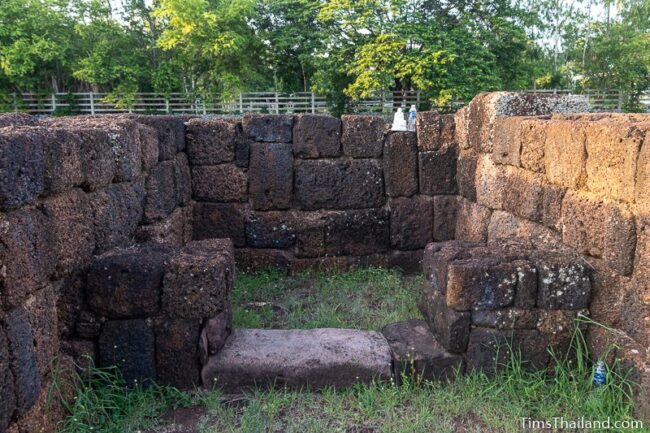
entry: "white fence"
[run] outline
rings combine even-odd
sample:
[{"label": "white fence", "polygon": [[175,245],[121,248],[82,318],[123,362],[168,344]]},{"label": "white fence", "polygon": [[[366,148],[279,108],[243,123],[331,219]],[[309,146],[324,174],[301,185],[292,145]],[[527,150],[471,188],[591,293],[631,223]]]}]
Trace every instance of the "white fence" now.
[{"label": "white fence", "polygon": [[[90,93],[60,93],[48,95],[28,94],[15,95],[6,107],[7,111],[21,111],[33,114],[51,114],[58,111],[85,114],[119,113],[126,112],[156,114],[240,114],[248,112],[267,113],[328,113],[328,106],[324,97],[308,92],[288,94],[272,92],[261,92],[243,93],[231,100],[226,102],[217,96],[209,99],[195,98],[183,93],[175,93],[166,98],[153,93],[136,93],[133,103],[126,107],[109,102],[107,93]],[[398,106],[404,106],[408,109],[413,104],[419,106],[426,102],[419,91],[406,91],[402,92],[385,92],[373,98],[367,98],[354,103],[352,110],[361,113],[377,113],[389,118]],[[592,111],[619,111],[623,109],[624,95],[619,91],[596,92],[586,91],[582,93],[588,98]],[[543,93],[572,93],[572,90],[536,90],[530,92]],[[646,111],[650,111],[650,92],[643,95],[642,102],[646,107]],[[452,110],[464,105],[462,101],[455,101],[452,105]]]}]

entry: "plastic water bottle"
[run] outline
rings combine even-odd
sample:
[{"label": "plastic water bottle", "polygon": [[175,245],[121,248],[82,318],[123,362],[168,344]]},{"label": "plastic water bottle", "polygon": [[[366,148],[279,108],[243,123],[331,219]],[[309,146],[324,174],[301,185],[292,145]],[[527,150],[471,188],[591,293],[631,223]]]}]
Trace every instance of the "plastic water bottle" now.
[{"label": "plastic water bottle", "polygon": [[416,131],[416,122],[417,112],[416,107],[415,105],[411,105],[408,116],[408,120],[407,127],[409,131]]},{"label": "plastic water bottle", "polygon": [[604,363],[601,359],[601,361],[598,361],[595,370],[593,378],[593,384],[596,386],[601,386],[605,384],[606,383],[607,375],[607,371]]}]

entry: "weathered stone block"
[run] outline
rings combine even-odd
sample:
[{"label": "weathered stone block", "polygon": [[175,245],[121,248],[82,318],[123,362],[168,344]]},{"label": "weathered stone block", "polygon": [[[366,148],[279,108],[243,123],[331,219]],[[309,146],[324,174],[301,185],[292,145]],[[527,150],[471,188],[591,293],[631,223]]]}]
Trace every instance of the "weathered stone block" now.
[{"label": "weathered stone block", "polygon": [[544,200],[544,192],[545,192],[542,175],[513,167],[505,167],[504,178],[506,183],[503,186],[501,197],[502,208],[517,216],[536,222],[541,222]]},{"label": "weathered stone block", "polygon": [[392,199],[389,204],[390,212],[390,229],[391,247],[396,249],[407,250],[422,248],[432,241],[433,237],[433,224],[434,220],[433,211],[433,202],[432,198],[424,196],[418,196],[410,198],[400,198]]},{"label": "weathered stone block", "polygon": [[255,210],[285,209],[290,208],[293,188],[293,160],[291,143],[252,143],[249,170],[249,192],[252,205]]},{"label": "weathered stone block", "polygon": [[10,356],[11,370],[14,377],[14,390],[16,398],[16,411],[19,416],[23,415],[33,406],[37,399],[41,388],[41,381],[39,376],[34,347],[34,335],[29,320],[27,312],[24,308],[18,307],[8,312],[5,319],[5,324]]},{"label": "weathered stone block", "polygon": [[510,213],[501,211],[494,211],[491,216],[488,227],[488,241],[491,242],[496,239],[513,238],[524,238],[529,240],[541,248],[546,248],[557,249],[563,247],[561,235],[553,230],[536,223],[515,216]]},{"label": "weathered stone block", "polygon": [[457,373],[462,373],[464,361],[461,356],[448,353],[440,345],[433,336],[424,321],[416,320],[412,320],[405,322],[400,322],[387,325],[382,329],[382,333],[387,340],[392,350],[394,373],[398,381],[401,381],[401,375],[404,374],[418,380],[431,380],[435,379],[444,380],[453,379]]},{"label": "weathered stone block", "polygon": [[384,209],[370,209],[366,210],[356,210],[337,212],[333,212],[328,219],[325,234],[325,251],[327,255],[366,255],[386,251],[390,244],[389,221],[389,212]]},{"label": "weathered stone block", "polygon": [[238,271],[249,272],[258,272],[261,270],[274,269],[288,274],[292,266],[293,257],[287,250],[265,249],[243,248],[239,248],[235,250],[236,260],[236,266]]},{"label": "weathered stone block", "polygon": [[[639,297],[646,305],[650,305],[650,272],[647,271],[650,269],[650,224],[644,224],[639,227],[635,257],[634,272],[632,276],[632,280],[633,282]],[[596,278],[594,284],[598,279]]]},{"label": "weathered stone block", "polygon": [[194,389],[200,385],[200,367],[198,347],[200,337],[201,321],[196,319],[192,320],[172,319],[163,319],[155,325],[156,347],[155,354],[157,379],[160,384],[167,385],[186,390]]},{"label": "weathered stone block", "polygon": [[466,105],[460,109],[454,114],[455,132],[455,138],[461,150],[466,150],[471,148],[469,140],[469,106]]},{"label": "weathered stone block", "polygon": [[31,126],[37,124],[37,120],[35,117],[25,113],[0,113],[0,128],[3,128],[13,126]]},{"label": "weathered stone block", "polygon": [[431,152],[421,152],[418,154],[419,168],[419,185],[420,193],[428,195],[449,194],[456,194],[458,191],[458,185],[456,179],[456,165],[458,157],[458,149],[455,145],[446,148]]},{"label": "weathered stone block", "polygon": [[71,357],[75,365],[78,372],[84,372],[97,365],[97,358],[95,344],[93,340],[70,339],[61,341],[61,352]]},{"label": "weathered stone block", "polygon": [[543,186],[541,210],[541,221],[545,226],[557,231],[562,231],[562,203],[566,192],[566,188],[556,186],[549,184],[544,184]]},{"label": "weathered stone block", "polygon": [[30,130],[12,131],[1,134],[0,139],[0,208],[4,210],[16,208],[32,202],[44,191],[44,172],[45,162],[42,135]]},{"label": "weathered stone block", "polygon": [[341,138],[343,153],[348,156],[355,158],[377,158],[381,157],[383,144],[385,125],[383,119],[379,116],[355,115],[341,115],[342,125],[342,134]]},{"label": "weathered stone block", "polygon": [[143,212],[145,193],[144,183],[140,181],[113,184],[107,188],[89,195],[90,205],[92,212],[96,245],[95,254],[99,254],[116,246],[121,246],[130,242],[137,227],[143,216]]},{"label": "weathered stone block", "polygon": [[203,165],[213,165],[233,161],[234,157],[235,145],[237,138],[237,128],[235,123],[221,119],[214,119],[198,118],[188,121],[186,127],[187,155],[192,166]]},{"label": "weathered stone block", "polygon": [[577,256],[569,255],[560,255],[542,252],[531,257],[531,259],[538,271],[538,290],[537,307],[547,309],[577,310],[588,307],[591,293],[591,273],[588,265]]},{"label": "weathered stone block", "polygon": [[162,219],[166,217],[174,210],[177,205],[177,192],[175,178],[175,173],[176,169],[174,160],[159,162],[152,170],[146,181],[145,187],[146,191],[144,206],[144,216],[147,221],[153,221]]},{"label": "weathered stone block", "polygon": [[175,245],[183,245],[192,240],[192,229],[193,207],[191,205],[181,208],[176,208],[166,219],[147,225],[142,225],[137,228],[135,235],[136,240],[140,243],[154,242],[157,243],[165,243]]},{"label": "weathered stone block", "polygon": [[451,195],[433,196],[433,241],[444,241],[454,239],[455,235],[457,216],[459,205],[459,197]]},{"label": "weathered stone block", "polygon": [[184,207],[190,203],[192,196],[192,183],[191,172],[188,159],[186,153],[178,153],[175,158],[175,164],[174,168],[175,170],[174,177],[176,190],[177,204]]},{"label": "weathered stone block", "polygon": [[441,146],[441,137],[442,117],[437,111],[419,111],[416,116],[417,147],[420,152],[438,150]]},{"label": "weathered stone block", "polygon": [[289,115],[264,115],[248,114],[243,117],[242,124],[244,134],[258,142],[283,143],[291,143],[292,139],[293,116]]},{"label": "weathered stone block", "polygon": [[293,130],[293,148],[294,156],[298,158],[321,158],[336,157],[340,155],[341,149],[340,139],[341,135],[341,121],[335,117],[310,114],[295,115]]},{"label": "weathered stone block", "polygon": [[461,311],[504,308],[510,306],[514,301],[517,283],[517,271],[511,263],[504,263],[497,259],[489,258],[475,258],[455,261],[448,265],[447,276],[447,288],[446,292],[447,304],[450,308]]},{"label": "weathered stone block", "polygon": [[363,268],[373,267],[378,268],[384,268],[388,267],[388,257],[390,252],[385,254],[383,253],[376,253],[359,256],[347,256],[347,268],[345,269],[351,270]]},{"label": "weathered stone block", "polygon": [[125,182],[133,180],[139,177],[142,172],[142,164],[143,158],[141,137],[138,131],[140,125],[132,121],[128,120],[118,122],[96,119],[88,121],[94,126],[102,129],[108,131],[108,143],[103,143],[112,150],[115,167],[115,173],[114,182]]},{"label": "weathered stone block", "polygon": [[588,156],[586,160],[587,188],[594,193],[602,194],[611,199],[621,200],[631,204],[634,200],[635,175],[639,153],[644,136],[643,131],[626,122],[605,121],[591,123],[586,129],[586,151]]},{"label": "weathered stone block", "polygon": [[45,130],[44,128],[39,128],[45,156],[44,173],[44,193],[51,195],[63,192],[73,187],[81,185],[83,181],[82,158],[87,157],[81,153],[82,144],[79,135],[71,131],[60,129]]},{"label": "weathered stone block", "polygon": [[255,212],[250,215],[246,223],[246,233],[247,245],[256,248],[274,248],[281,249],[288,248],[296,243],[296,224],[293,218],[293,215],[287,212]]},{"label": "weathered stone block", "polygon": [[5,310],[21,305],[28,295],[47,284],[50,275],[54,269],[55,261],[52,251],[53,242],[45,215],[36,209],[26,207],[15,211],[0,215],[0,288],[1,294],[0,303]]},{"label": "weathered stone block", "polygon": [[456,179],[458,186],[458,191],[461,196],[467,199],[475,202],[477,200],[476,179],[476,173],[478,161],[478,156],[470,150],[464,150],[466,151],[461,151],[457,161],[456,174]]},{"label": "weathered stone block", "polygon": [[108,321],[103,324],[101,334],[98,341],[98,348],[99,366],[104,368],[109,367],[115,367],[129,387],[140,385],[150,385],[156,378],[154,334],[150,322],[140,319],[124,320]]},{"label": "weathered stone block", "polygon": [[97,258],[89,267],[87,273],[86,299],[90,308],[99,314],[111,318],[143,317],[157,312],[159,308],[159,302],[166,262],[174,252],[170,246],[158,244],[151,244],[134,248],[113,250]]},{"label": "weathered stone block", "polygon": [[548,180],[554,184],[570,188],[577,188],[586,184],[586,173],[585,168],[587,155],[585,145],[585,123],[570,121],[551,120],[548,125],[544,150],[545,172]]},{"label": "weathered stone block", "polygon": [[520,117],[503,117],[495,119],[494,124],[494,146],[492,156],[493,161],[498,164],[505,164],[519,167],[521,164],[520,158],[521,148],[521,137],[522,121],[526,118]]},{"label": "weathered stone block", "polygon": [[536,330],[498,330],[478,327],[471,330],[466,357],[469,369],[491,373],[503,369],[508,362],[513,351],[520,354],[524,367],[532,369],[540,369],[546,367],[549,360],[547,339]]},{"label": "weathered stone block", "polygon": [[325,255],[325,233],[329,212],[296,212],[294,216],[295,226],[296,245],[294,252],[297,258],[310,258],[321,257]]},{"label": "weathered stone block", "polygon": [[249,207],[243,204],[227,203],[199,203],[194,204],[193,231],[193,239],[197,240],[215,238],[231,238],[236,247],[241,247],[246,244],[245,227],[245,222],[250,211]]},{"label": "weathered stone block", "polygon": [[47,287],[35,293],[25,302],[24,306],[26,313],[34,338],[33,343],[37,369],[40,378],[44,378],[50,373],[53,361],[59,354],[59,332],[57,310],[57,305],[58,295],[52,285],[48,285]]},{"label": "weathered stone block", "polygon": [[[0,430],[4,431],[9,424],[16,407],[16,397],[14,391],[14,378],[10,366],[11,362],[7,337],[5,332],[2,326],[0,326]],[[0,122],[3,120],[0,116]]]},{"label": "weathered stone block", "polygon": [[90,191],[95,191],[109,185],[114,177],[115,169],[112,151],[108,144],[108,132],[95,128],[80,128],[78,127],[73,130],[80,136],[81,144],[81,158],[83,177],[83,189]]},{"label": "weathered stone block", "polygon": [[533,119],[529,118],[523,120],[521,123],[520,139],[521,147],[520,160],[522,168],[540,173],[545,173],[544,158],[544,152],[546,137],[546,132],[548,125],[547,120],[541,119]]},{"label": "weathered stone block", "polygon": [[512,308],[501,310],[476,310],[471,313],[471,317],[472,325],[478,327],[484,327],[502,330],[525,329],[536,329],[539,318],[539,311],[535,310]]},{"label": "weathered stone block", "polygon": [[483,155],[477,159],[476,174],[476,202],[480,205],[493,209],[503,209],[504,203],[504,197],[509,188],[509,184],[508,171],[502,166],[495,164],[489,155]]},{"label": "weathered stone block", "polygon": [[387,137],[384,144],[383,161],[384,176],[386,195],[391,197],[404,196],[410,196],[416,193],[418,189],[418,161],[417,142],[415,133],[411,132],[390,132]]},{"label": "weathered stone block", "polygon": [[213,166],[197,166],[192,168],[192,184],[193,196],[196,200],[203,201],[230,202],[241,202],[246,201],[247,197],[248,179],[246,173],[240,168],[233,164],[222,164]]},{"label": "weathered stone block", "polygon": [[447,306],[445,297],[432,283],[432,281],[426,281],[423,286],[419,307],[420,311],[426,319],[431,330],[440,344],[451,352],[457,353],[461,353],[466,350],[470,329],[470,313],[454,311]]},{"label": "weathered stone block", "polygon": [[234,161],[237,166],[245,168],[249,166],[250,150],[250,146],[253,141],[245,136],[242,129],[241,123],[237,123],[237,132],[235,141],[234,156]]},{"label": "weathered stone block", "polygon": [[640,211],[647,215],[650,215],[650,131],[646,131],[643,143],[638,156],[636,172],[635,200]]},{"label": "weathered stone block", "polygon": [[472,250],[482,244],[454,240],[450,241],[430,243],[425,247],[423,257],[423,269],[424,275],[427,280],[431,281],[437,290],[444,294],[446,293],[447,281],[447,265],[454,260],[470,258],[473,256]]},{"label": "weathered stone block", "polygon": [[153,128],[156,133],[157,140],[159,144],[159,159],[160,161],[173,159],[178,152],[182,151],[185,147],[185,126],[183,118],[175,115],[156,115],[154,116],[134,116],[134,120],[138,122]]},{"label": "weathered stone block", "polygon": [[455,238],[460,240],[476,242],[486,242],[488,235],[488,229],[491,213],[489,208],[482,206],[464,198],[460,198],[459,203],[458,215],[456,223],[456,234]]},{"label": "weathered stone block", "polygon": [[51,246],[56,262],[55,270],[58,275],[62,275],[84,267],[92,259],[92,254],[95,249],[95,241],[92,220],[92,214],[87,195],[77,188],[65,194],[56,196],[46,200],[41,204],[41,208],[46,217],[48,226],[51,231],[53,243]]},{"label": "weathered stone block", "polygon": [[290,274],[298,274],[307,271],[313,271],[326,272],[346,270],[353,268],[350,262],[352,258],[347,256],[339,256],[335,257],[327,257],[305,258],[296,258],[291,260],[290,269]]},{"label": "weathered stone block", "polygon": [[143,125],[138,125],[136,132],[139,138],[138,138],[141,143],[142,157],[142,171],[145,173],[149,173],[154,166],[158,163],[160,155],[160,150],[158,138],[158,133],[153,128]]},{"label": "weathered stone block", "polygon": [[380,207],[384,200],[382,170],[379,162],[375,160],[320,160],[318,161],[297,161],[295,169],[295,190],[297,202],[303,210],[365,208]]},{"label": "weathered stone block", "polygon": [[173,318],[198,319],[214,316],[225,309],[229,302],[229,297],[233,282],[235,267],[232,242],[229,240],[217,239],[190,242],[180,253],[173,256],[169,261],[163,280],[162,304],[164,312]]}]

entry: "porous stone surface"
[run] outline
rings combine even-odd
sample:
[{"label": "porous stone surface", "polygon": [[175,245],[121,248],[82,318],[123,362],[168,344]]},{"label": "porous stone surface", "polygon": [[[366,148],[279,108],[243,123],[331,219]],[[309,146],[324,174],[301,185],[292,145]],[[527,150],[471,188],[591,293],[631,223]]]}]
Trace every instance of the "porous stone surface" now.
[{"label": "porous stone surface", "polygon": [[296,200],[302,210],[367,208],[379,207],[383,204],[384,194],[381,164],[376,160],[342,160],[297,161],[295,167],[295,190]]},{"label": "porous stone surface", "polygon": [[175,160],[169,160],[158,163],[152,170],[145,184],[144,216],[149,221],[153,221],[162,219],[168,216],[177,206],[178,202],[177,189],[175,180],[176,174],[176,169]]},{"label": "porous stone surface", "polygon": [[44,191],[44,172],[45,162],[42,136],[31,130],[11,130],[0,135],[0,206],[3,210],[14,209],[32,202]]},{"label": "porous stone surface", "polygon": [[14,378],[10,366],[10,358],[8,340],[5,332],[2,326],[0,326],[0,430],[4,431],[10,422],[16,406],[16,399],[14,391]]},{"label": "porous stone surface", "polygon": [[242,202],[247,200],[248,178],[244,170],[233,164],[222,164],[210,166],[197,166],[192,169],[192,184],[193,198],[198,201],[225,202]]},{"label": "porous stone surface", "polygon": [[183,245],[192,240],[192,230],[193,206],[186,206],[188,207],[177,208],[165,219],[151,224],[139,226],[135,234],[135,238],[137,242],[142,243],[154,242],[159,243],[166,243],[176,245]]},{"label": "porous stone surface", "polygon": [[421,298],[419,304],[420,311],[427,321],[428,325],[435,335],[437,342],[447,350],[454,353],[462,353],[466,350],[470,329],[470,312],[458,312],[448,307],[444,296],[431,280],[424,282]]},{"label": "porous stone surface", "polygon": [[427,152],[421,152],[418,154],[419,180],[419,187],[420,193],[429,195],[448,194],[456,194],[458,191],[458,185],[456,179],[456,166],[458,155],[458,150],[455,145],[435,151]]},{"label": "porous stone surface", "polygon": [[454,195],[442,195],[433,197],[433,241],[444,241],[454,239],[459,205],[459,197]]},{"label": "porous stone surface", "polygon": [[235,154],[235,144],[238,133],[237,128],[235,123],[222,119],[216,119],[199,118],[190,120],[187,124],[187,155],[192,166],[203,165],[213,165],[233,161]]},{"label": "porous stone surface", "polygon": [[309,114],[303,114],[295,116],[293,131],[293,148],[294,156],[298,158],[327,158],[340,156],[341,150],[341,121],[335,117],[329,116]]},{"label": "porous stone surface", "polygon": [[225,344],[228,337],[232,331],[232,310],[228,307],[223,311],[212,317],[206,319],[203,324],[199,338],[199,354],[202,365],[206,363],[209,357],[215,355],[218,351],[222,349]]},{"label": "porous stone surface", "polygon": [[433,225],[434,221],[433,208],[433,201],[431,197],[423,196],[417,196],[409,198],[402,197],[393,199],[389,202],[390,214],[390,227],[391,247],[400,250],[407,250],[423,248],[427,244],[433,240]]},{"label": "porous stone surface", "polygon": [[99,367],[115,367],[128,387],[139,385],[149,386],[156,378],[154,339],[154,334],[151,323],[142,319],[134,319],[130,320],[114,320],[105,322],[102,326],[102,330],[98,340]]},{"label": "porous stone surface", "polygon": [[41,379],[38,372],[34,344],[34,335],[27,312],[23,307],[18,307],[7,313],[5,320],[6,331],[10,356],[10,366],[14,377],[15,407],[16,411],[19,416],[25,415],[37,401],[41,387]]},{"label": "porous stone surface", "polygon": [[0,128],[3,128],[13,126],[24,126],[35,125],[37,121],[35,117],[25,113],[0,113]]},{"label": "porous stone surface", "polygon": [[200,363],[198,349],[198,343],[200,338],[201,320],[167,319],[162,319],[155,325],[155,338],[156,344],[155,355],[157,379],[159,383],[182,389],[190,390],[200,386]]},{"label": "porous stone surface", "polygon": [[169,260],[164,274],[161,301],[163,310],[170,318],[197,319],[213,316],[226,309],[229,296],[233,284],[235,263],[232,242],[227,239],[211,239],[191,242]]},{"label": "porous stone surface", "polygon": [[385,338],[379,332],[324,328],[308,330],[271,330],[235,329],[222,349],[203,366],[202,377],[204,386],[233,390],[262,386],[288,387],[295,389],[306,387],[317,389],[331,386],[337,388],[349,387],[357,383],[369,383],[375,381],[390,380],[392,376],[391,366],[392,362],[391,349]]},{"label": "porous stone surface", "polygon": [[384,144],[383,161],[384,179],[385,183],[386,195],[391,197],[404,196],[411,196],[418,191],[418,175],[417,142],[415,133],[409,132],[390,132],[387,136]]},{"label": "porous stone surface", "polygon": [[387,325],[382,329],[382,333],[392,349],[394,374],[397,380],[401,380],[402,373],[415,379],[431,380],[436,379],[448,380],[454,378],[456,374],[461,374],[464,367],[464,360],[461,356],[448,353],[436,340],[425,322],[420,320],[409,320],[409,321],[394,323]]},{"label": "porous stone surface", "polygon": [[159,310],[160,295],[166,264],[172,254],[173,250],[171,246],[157,244],[145,246],[113,250],[95,259],[88,269],[86,291],[87,301],[90,308],[98,314],[112,318],[142,317],[147,315],[151,315]]},{"label": "porous stone surface", "polygon": [[155,132],[159,149],[158,153],[160,161],[173,159],[177,153],[183,151],[186,146],[186,141],[185,120],[182,116],[170,115],[158,115],[152,116],[136,115],[127,116],[141,124],[147,125],[152,128]]},{"label": "porous stone surface", "polygon": [[456,164],[456,179],[458,187],[458,191],[459,195],[467,199],[475,202],[477,200],[476,179],[476,173],[478,161],[478,157],[474,152],[467,150],[462,150],[459,155]]},{"label": "porous stone surface", "polygon": [[296,240],[296,224],[291,213],[271,211],[272,212],[255,212],[250,215],[246,222],[246,233],[247,245],[256,248],[287,248],[295,244]]},{"label": "porous stone surface", "polygon": [[248,177],[249,175],[249,192],[252,205],[254,209],[259,210],[286,209],[290,207],[293,189],[293,161],[291,144],[285,143],[251,143]]},{"label": "porous stone surface", "polygon": [[243,117],[242,124],[244,134],[258,142],[283,143],[291,143],[292,139],[293,116],[287,115],[264,115],[248,114]]},{"label": "porous stone surface", "polygon": [[384,209],[370,209],[366,210],[359,210],[332,212],[328,217],[325,229],[325,255],[351,255],[356,256],[367,255],[388,250],[390,242],[389,212]]},{"label": "porous stone surface", "polygon": [[377,158],[381,157],[383,144],[385,125],[383,119],[379,116],[355,115],[341,115],[342,128],[341,142],[344,155],[356,158]]},{"label": "porous stone surface", "polygon": [[245,223],[250,212],[248,205],[233,203],[205,203],[197,202],[193,207],[194,211],[193,222],[193,239],[198,240],[216,238],[230,238],[236,247],[242,247],[246,245]]},{"label": "porous stone surface", "polygon": [[560,120],[551,120],[548,125],[544,150],[544,165],[546,175],[549,181],[558,185],[570,188],[584,187],[586,180],[586,160],[587,156],[585,144],[585,124]]},{"label": "porous stone surface", "polygon": [[546,367],[549,361],[548,340],[536,330],[520,330],[508,331],[477,327],[471,331],[467,352],[467,369],[491,373],[505,368],[514,351],[519,355],[525,368],[538,370]]}]

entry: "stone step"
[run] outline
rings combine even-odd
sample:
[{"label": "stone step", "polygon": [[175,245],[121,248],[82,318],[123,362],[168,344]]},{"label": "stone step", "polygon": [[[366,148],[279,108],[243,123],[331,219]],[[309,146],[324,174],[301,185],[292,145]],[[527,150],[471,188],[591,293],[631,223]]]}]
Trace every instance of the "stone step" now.
[{"label": "stone step", "polygon": [[225,390],[238,390],[247,388],[272,386],[299,389],[305,387],[319,389],[329,386],[340,388],[348,387],[356,383],[369,383],[373,381],[383,381],[392,379],[392,354],[390,346],[384,336],[380,332],[343,329],[324,328],[307,330],[283,330],[235,329],[220,352],[209,358],[202,371],[203,384],[207,387],[218,387]]}]

